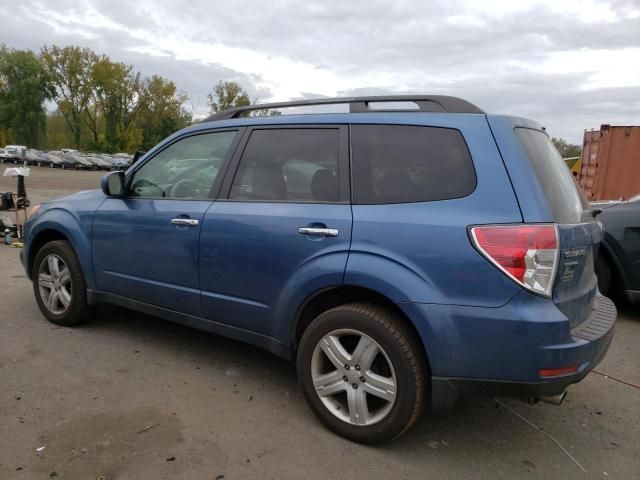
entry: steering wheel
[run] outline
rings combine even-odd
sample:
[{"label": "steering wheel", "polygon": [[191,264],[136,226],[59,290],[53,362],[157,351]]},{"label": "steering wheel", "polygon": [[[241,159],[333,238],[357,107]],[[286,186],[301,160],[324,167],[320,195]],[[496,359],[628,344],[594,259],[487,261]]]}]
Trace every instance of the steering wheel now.
[{"label": "steering wheel", "polygon": [[202,187],[198,182],[191,180],[187,179],[183,179],[174,184],[169,193],[169,196],[175,198],[187,198],[191,197],[198,198],[202,195],[200,195]]},{"label": "steering wheel", "polygon": [[137,192],[139,188],[140,189],[146,187],[156,188],[160,190],[164,195],[164,191],[156,184],[146,179],[140,179],[133,184],[131,188],[132,191]]}]

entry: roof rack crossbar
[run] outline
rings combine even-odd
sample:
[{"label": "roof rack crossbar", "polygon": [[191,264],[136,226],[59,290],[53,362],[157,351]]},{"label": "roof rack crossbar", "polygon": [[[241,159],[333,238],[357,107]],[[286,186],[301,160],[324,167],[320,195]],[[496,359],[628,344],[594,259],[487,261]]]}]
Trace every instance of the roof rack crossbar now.
[{"label": "roof rack crossbar", "polygon": [[[350,113],[375,112],[421,111],[426,112],[469,113],[484,114],[485,112],[472,103],[457,97],[438,95],[392,95],[388,96],[370,96],[335,98],[324,98],[271,103],[236,107],[216,113],[207,118],[203,122],[217,121],[237,118],[248,112],[258,110],[274,110],[280,108],[300,107],[337,104],[348,104]],[[394,109],[370,109],[368,104],[378,102],[414,102],[420,110]]]}]

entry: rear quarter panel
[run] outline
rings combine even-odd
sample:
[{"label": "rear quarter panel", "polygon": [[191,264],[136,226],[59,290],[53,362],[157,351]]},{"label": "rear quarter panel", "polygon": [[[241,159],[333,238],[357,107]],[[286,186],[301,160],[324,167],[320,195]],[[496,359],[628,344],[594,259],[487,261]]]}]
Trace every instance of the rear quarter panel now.
[{"label": "rear quarter panel", "polygon": [[449,200],[400,204],[372,205],[352,205],[354,220],[352,242],[344,283],[374,289],[397,302],[468,305],[494,307],[505,305],[520,289],[476,251],[469,239],[467,227],[476,224],[492,224],[521,222],[522,218],[513,190],[484,115],[422,115],[391,116],[378,123],[397,123],[454,128],[463,134],[475,166],[477,181],[476,189],[467,197]]}]

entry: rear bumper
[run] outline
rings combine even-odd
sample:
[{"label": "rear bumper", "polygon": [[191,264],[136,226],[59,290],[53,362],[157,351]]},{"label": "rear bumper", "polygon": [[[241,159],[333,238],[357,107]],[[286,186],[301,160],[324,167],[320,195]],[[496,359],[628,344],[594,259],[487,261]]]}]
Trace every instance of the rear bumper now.
[{"label": "rear bumper", "polygon": [[[602,360],[612,341],[617,313],[612,301],[600,295],[595,299],[592,313],[587,320],[570,329],[569,322],[551,301],[522,292],[503,307],[493,309],[453,306],[420,306],[424,322],[418,330],[423,338],[432,373],[432,410],[448,409],[460,397],[479,395],[500,395],[527,398],[559,394],[570,385],[580,381]],[[572,366],[578,367],[574,373],[553,377],[540,377],[540,369],[557,369]]]}]

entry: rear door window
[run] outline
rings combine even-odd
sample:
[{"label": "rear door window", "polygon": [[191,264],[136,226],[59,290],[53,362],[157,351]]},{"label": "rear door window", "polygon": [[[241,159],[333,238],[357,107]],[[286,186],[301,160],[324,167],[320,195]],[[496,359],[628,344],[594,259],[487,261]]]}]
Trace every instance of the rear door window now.
[{"label": "rear door window", "polygon": [[251,201],[334,202],[340,201],[339,140],[340,129],[336,128],[288,128],[256,130],[252,132],[242,156],[231,189],[229,199]]},{"label": "rear door window", "polygon": [[421,202],[464,197],[472,193],[476,185],[476,176],[471,156],[461,133],[454,129],[434,127],[391,125],[353,125],[351,132],[353,200],[354,204],[375,204]]},{"label": "rear door window", "polygon": [[558,223],[580,223],[584,209],[588,209],[588,204],[561,156],[547,135],[543,131],[520,127],[515,129],[515,133],[527,156],[545,196],[554,219]]}]

